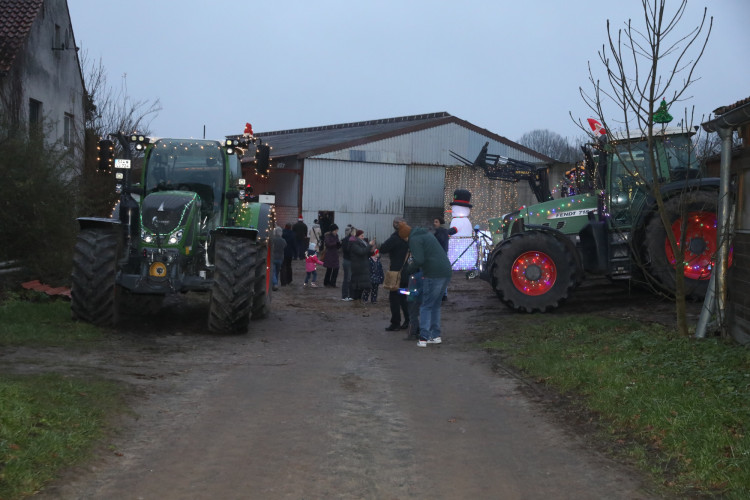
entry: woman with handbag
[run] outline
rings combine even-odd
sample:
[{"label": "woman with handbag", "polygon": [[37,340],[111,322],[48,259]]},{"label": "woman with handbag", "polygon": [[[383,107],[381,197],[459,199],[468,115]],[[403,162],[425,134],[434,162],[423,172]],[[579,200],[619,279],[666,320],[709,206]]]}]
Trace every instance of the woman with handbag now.
[{"label": "woman with handbag", "polygon": [[[409,313],[408,309],[407,296],[399,292],[398,288],[402,288],[406,288],[409,277],[402,272],[399,277],[398,287],[394,289],[389,289],[389,303],[391,314],[390,324],[384,329],[387,331],[395,331],[409,328]],[[397,217],[393,220],[394,233],[385,241],[381,245],[379,249],[380,254],[388,254],[390,259],[389,272],[399,272],[403,269],[407,258],[408,250],[408,243],[399,237],[398,232],[398,227],[401,222],[405,222],[405,218]],[[401,323],[401,314],[403,313],[403,323]]]}]

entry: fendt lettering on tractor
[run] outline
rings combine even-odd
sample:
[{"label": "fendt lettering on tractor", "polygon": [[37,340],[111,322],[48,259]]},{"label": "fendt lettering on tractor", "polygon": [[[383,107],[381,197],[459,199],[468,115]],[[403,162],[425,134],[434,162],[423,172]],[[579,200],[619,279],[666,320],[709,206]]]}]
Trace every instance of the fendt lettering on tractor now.
[{"label": "fendt lettering on tractor", "polygon": [[[239,144],[234,140],[157,139],[136,135],[128,137],[116,133],[127,158],[114,160],[113,141],[106,139],[99,143],[99,167],[108,170],[114,166],[115,186],[121,197],[110,218],[83,217],[78,219],[80,229],[74,251],[71,310],[74,318],[98,325],[115,325],[121,307],[156,308],[167,294],[195,291],[209,293],[208,329],[213,332],[242,333],[247,331],[250,320],[267,316],[270,310],[269,237],[273,222],[271,205],[257,202],[242,176],[238,154],[257,140],[248,137]],[[143,152],[143,165],[139,184],[130,185],[130,147]]]},{"label": "fendt lettering on tractor", "polygon": [[[546,174],[529,176],[531,164],[503,158],[500,165],[486,161],[498,158],[483,151],[472,164],[484,168],[490,178],[493,170],[524,167],[527,173],[519,172],[520,178],[539,183],[545,190],[535,189],[539,203],[488,221],[493,240],[493,247],[480,267],[480,277],[488,281],[502,302],[514,310],[524,312],[543,312],[557,308],[583,280],[587,273],[607,276],[611,279],[638,279],[669,295],[675,292],[675,260],[666,231],[672,231],[685,252],[685,279],[688,298],[702,299],[705,295],[712,270],[717,242],[717,214],[719,178],[704,178],[693,152],[690,131],[665,127],[653,134],[657,178],[653,178],[647,139],[640,134],[617,138],[608,143],[603,137],[597,144],[584,147],[585,167],[586,179],[560,199],[552,200],[546,182]],[[669,225],[664,227],[651,189],[655,181],[659,185]]]}]

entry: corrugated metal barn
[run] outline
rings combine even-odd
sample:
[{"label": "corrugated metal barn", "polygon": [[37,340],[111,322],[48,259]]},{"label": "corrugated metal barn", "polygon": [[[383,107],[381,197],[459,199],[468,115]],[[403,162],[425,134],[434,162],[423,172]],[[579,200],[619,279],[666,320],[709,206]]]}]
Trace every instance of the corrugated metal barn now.
[{"label": "corrugated metal barn", "polygon": [[[458,165],[448,152],[453,151],[467,158],[475,158],[484,144],[489,141],[489,152],[535,163],[552,164],[554,160],[447,113],[446,112],[292,130],[256,133],[256,137],[271,146],[271,167],[267,177],[256,176],[249,162],[245,174],[252,183],[256,193],[275,193],[277,224],[295,222],[300,214],[308,225],[325,212],[341,227],[351,224],[382,241],[392,233],[391,221],[396,216],[403,216],[413,225],[426,225],[436,216],[445,213],[454,190],[468,184],[500,193],[472,193],[473,215],[483,203],[491,205],[471,219],[485,227],[488,216],[495,217],[516,208],[518,204],[534,202],[527,185],[487,182],[481,170]],[[445,176],[449,168],[455,175]]]}]

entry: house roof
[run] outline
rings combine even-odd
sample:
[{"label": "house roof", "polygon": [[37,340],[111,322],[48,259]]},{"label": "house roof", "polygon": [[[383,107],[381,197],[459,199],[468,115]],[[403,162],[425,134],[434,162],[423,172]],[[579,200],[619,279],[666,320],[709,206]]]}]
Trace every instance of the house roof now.
[{"label": "house roof", "polygon": [[294,156],[298,158],[305,158],[385,139],[450,123],[454,123],[534,156],[542,162],[551,163],[553,159],[503,137],[444,112],[390,118],[375,120],[297,129],[256,133],[255,136],[273,147],[272,156],[276,158]]},{"label": "house roof", "polygon": [[11,68],[16,57],[23,47],[33,24],[43,4],[43,0],[0,0],[0,36],[0,75],[7,74]]}]

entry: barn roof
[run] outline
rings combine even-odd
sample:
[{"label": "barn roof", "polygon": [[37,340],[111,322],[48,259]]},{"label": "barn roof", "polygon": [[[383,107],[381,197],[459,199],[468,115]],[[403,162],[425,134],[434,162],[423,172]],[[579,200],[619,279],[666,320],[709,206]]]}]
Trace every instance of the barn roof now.
[{"label": "barn roof", "polygon": [[0,75],[8,74],[17,55],[21,50],[28,37],[33,24],[43,3],[43,0],[0,0],[0,43]]},{"label": "barn roof", "polygon": [[553,162],[554,160],[517,143],[444,112],[381,119],[324,126],[258,133],[254,135],[273,147],[272,155],[276,158],[294,156],[298,158],[305,158],[381,140],[446,124],[454,123],[518,150],[523,151],[546,163]]}]

